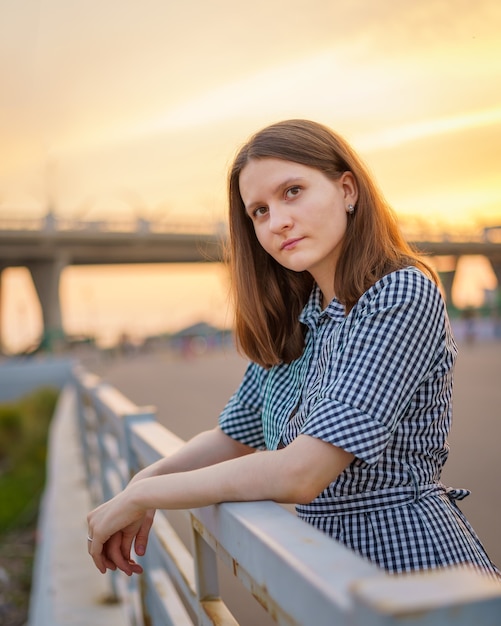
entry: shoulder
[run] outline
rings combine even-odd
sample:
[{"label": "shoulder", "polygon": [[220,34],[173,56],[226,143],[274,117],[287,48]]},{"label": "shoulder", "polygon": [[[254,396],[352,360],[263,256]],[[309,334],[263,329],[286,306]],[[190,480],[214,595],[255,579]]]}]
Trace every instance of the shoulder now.
[{"label": "shoulder", "polygon": [[434,307],[443,308],[444,302],[440,290],[437,284],[416,267],[407,267],[387,274],[378,281],[364,293],[357,304],[357,308],[371,308],[371,306],[393,306],[406,303],[419,307]]},{"label": "shoulder", "polygon": [[265,369],[257,363],[251,361],[248,364],[245,373],[238,390],[238,395],[241,399],[247,397],[257,397],[261,395],[264,384],[270,371]]}]

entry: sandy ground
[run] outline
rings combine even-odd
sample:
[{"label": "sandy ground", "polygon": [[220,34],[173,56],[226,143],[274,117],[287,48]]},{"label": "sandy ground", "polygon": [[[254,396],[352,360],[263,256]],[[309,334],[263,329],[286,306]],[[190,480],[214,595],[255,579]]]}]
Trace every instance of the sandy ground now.
[{"label": "sandy ground", "polygon": [[[461,503],[461,507],[476,530],[494,562],[501,566],[501,541],[498,534],[501,524],[501,463],[499,449],[501,438],[501,342],[478,341],[472,344],[462,343],[455,376],[454,423],[450,438],[451,452],[443,477],[446,484],[453,487],[465,487],[473,493]],[[203,429],[210,428],[216,423],[218,414],[231,394],[238,385],[246,366],[245,361],[230,348],[226,350],[189,357],[162,352],[133,355],[88,363],[90,369],[115,386],[138,405],[156,405],[158,420],[185,440]]]}]

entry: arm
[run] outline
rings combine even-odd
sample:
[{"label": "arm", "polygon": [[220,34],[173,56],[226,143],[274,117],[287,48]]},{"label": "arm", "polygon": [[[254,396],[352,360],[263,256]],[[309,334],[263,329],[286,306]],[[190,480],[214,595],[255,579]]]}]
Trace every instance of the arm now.
[{"label": "arm", "polygon": [[261,452],[221,461],[207,467],[189,470],[179,473],[152,476],[131,484],[121,493],[88,515],[89,533],[93,538],[90,551],[96,565],[101,572],[105,572],[110,563],[120,567],[123,555],[118,546],[111,546],[106,555],[102,549],[111,536],[121,531],[132,540],[138,529],[138,522],[148,509],[184,509],[204,506],[226,501],[272,500],[285,503],[301,503],[311,501],[329,484],[336,478],[353,459],[352,455],[324,441],[302,434],[291,444],[282,450]]},{"label": "arm", "polygon": [[191,439],[175,453],[158,461],[138,472],[131,481],[131,484],[145,478],[166,474],[189,471],[255,452],[254,448],[242,444],[224,433],[221,428],[217,427],[211,430],[200,433]]},{"label": "arm", "polygon": [[[200,433],[183,445],[177,452],[154,463],[137,473],[131,480],[127,489],[136,484],[141,483],[139,490],[143,489],[144,480],[168,474],[185,472],[203,467],[255,452],[254,448],[242,444],[224,433],[221,428],[217,427],[211,430]],[[136,554],[142,556],[146,551],[150,530],[153,522],[156,506],[146,508],[138,518],[136,522],[134,531],[123,533],[121,528],[115,533],[111,533],[103,548],[103,562],[111,569],[118,567],[128,574],[135,573],[141,573],[142,568],[131,560],[130,556],[132,544],[134,540]],[[93,536],[92,531],[89,526],[89,536]],[[107,559],[108,553],[115,555]]]},{"label": "arm", "polygon": [[[417,269],[400,270],[387,275],[367,291],[346,319],[346,323],[340,334],[335,337],[329,360],[325,366],[326,375],[322,380],[322,386],[301,429],[302,434],[318,437],[351,452],[360,460],[369,464],[377,463],[386,450],[388,443],[403,419],[409,417],[409,410],[421,412],[425,410],[429,419],[444,420],[450,405],[451,374],[456,348],[447,328],[445,305],[437,286]],[[423,394],[416,395],[420,387]],[[415,424],[412,417],[408,425]]]}]

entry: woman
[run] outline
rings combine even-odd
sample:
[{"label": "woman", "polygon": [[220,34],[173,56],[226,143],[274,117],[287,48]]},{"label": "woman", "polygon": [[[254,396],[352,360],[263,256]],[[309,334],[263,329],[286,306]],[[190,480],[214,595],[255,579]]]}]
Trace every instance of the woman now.
[{"label": "woman", "polygon": [[358,157],[342,138],[315,122],[295,120],[275,124],[257,133],[237,154],[229,175],[230,263],[236,315],[236,335],[240,349],[252,360],[241,384],[221,414],[218,427],[192,438],[179,452],[139,472],[123,492],[88,515],[89,551],[101,573],[117,567],[129,574],[141,572],[141,567],[129,559],[133,540],[137,555],[144,555],[154,510],[198,507],[226,501],[272,500],[296,504],[298,516],[388,571],[398,573],[454,565],[469,566],[500,579],[501,575],[455,503],[469,492],[445,488],[439,478],[448,454],[447,437],[451,422],[452,374],[456,351],[435,272],[404,242],[392,213]]}]

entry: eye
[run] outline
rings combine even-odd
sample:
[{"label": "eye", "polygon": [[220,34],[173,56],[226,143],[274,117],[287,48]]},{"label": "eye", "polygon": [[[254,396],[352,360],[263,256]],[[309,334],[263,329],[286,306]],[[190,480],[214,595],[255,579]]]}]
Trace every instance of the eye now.
[{"label": "eye", "polygon": [[268,213],[268,207],[266,206],[262,206],[258,207],[252,211],[252,217],[254,218],[258,218],[264,216]]},{"label": "eye", "polygon": [[295,197],[300,194],[301,188],[301,187],[297,185],[296,185],[287,189],[285,193],[286,198],[290,199]]}]

